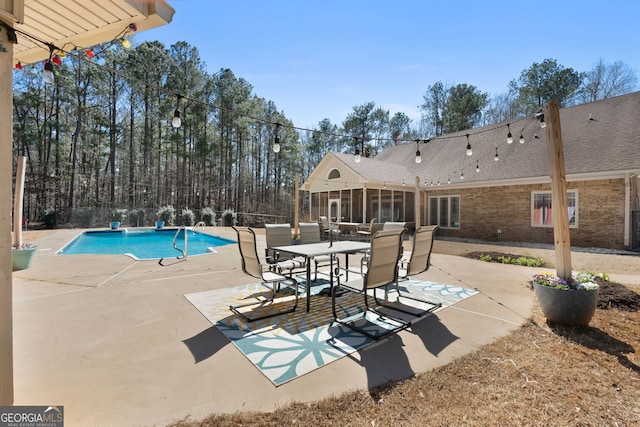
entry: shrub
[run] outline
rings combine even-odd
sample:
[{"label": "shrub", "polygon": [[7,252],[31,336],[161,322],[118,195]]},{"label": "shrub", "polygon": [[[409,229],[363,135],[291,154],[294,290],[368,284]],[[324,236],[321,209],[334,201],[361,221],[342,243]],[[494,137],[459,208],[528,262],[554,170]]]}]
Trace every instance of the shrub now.
[{"label": "shrub", "polygon": [[215,219],[215,215],[214,211],[210,208],[206,207],[201,210],[201,220],[208,226],[213,226],[214,224]]},{"label": "shrub", "polygon": [[53,229],[57,227],[57,212],[55,209],[51,208],[46,210],[45,210],[42,217],[42,221],[47,229]]},{"label": "shrub", "polygon": [[94,214],[94,209],[92,208],[82,207],[74,209],[73,214],[73,221],[76,226],[86,228],[95,226],[96,222],[96,218]]},{"label": "shrub", "polygon": [[125,209],[116,208],[111,211],[110,221],[119,222],[124,222],[127,216],[127,210]]},{"label": "shrub", "polygon": [[195,222],[195,216],[194,212],[190,209],[187,208],[182,210],[182,225],[187,226],[193,226]]},{"label": "shrub", "polygon": [[223,212],[222,217],[224,226],[231,227],[229,226],[234,226],[236,223],[237,214],[231,209],[227,209]]},{"label": "shrub", "polygon": [[129,216],[130,224],[137,227],[145,225],[145,221],[146,213],[144,209],[132,209]]},{"label": "shrub", "polygon": [[169,225],[170,226],[174,225],[175,217],[175,210],[172,205],[167,205],[159,208],[156,213],[159,221],[164,221],[165,225]]}]

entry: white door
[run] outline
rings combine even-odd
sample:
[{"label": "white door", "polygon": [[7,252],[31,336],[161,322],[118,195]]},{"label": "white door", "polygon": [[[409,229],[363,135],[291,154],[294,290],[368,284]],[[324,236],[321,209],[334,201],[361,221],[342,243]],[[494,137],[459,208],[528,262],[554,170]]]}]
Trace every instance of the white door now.
[{"label": "white door", "polygon": [[340,208],[341,200],[339,199],[329,199],[329,221],[332,222],[340,222],[341,220],[341,206]]}]

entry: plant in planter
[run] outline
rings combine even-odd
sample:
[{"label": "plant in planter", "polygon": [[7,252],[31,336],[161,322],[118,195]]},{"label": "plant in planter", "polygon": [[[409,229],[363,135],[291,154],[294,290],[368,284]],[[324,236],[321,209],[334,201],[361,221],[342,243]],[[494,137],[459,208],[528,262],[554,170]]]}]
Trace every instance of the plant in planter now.
[{"label": "plant in planter", "polygon": [[125,209],[116,208],[111,211],[110,221],[110,225],[111,229],[117,229],[119,228],[121,223],[124,222],[127,216],[127,210]]},{"label": "plant in planter", "polygon": [[544,314],[549,321],[567,326],[587,326],[595,312],[597,306],[599,286],[594,280],[595,276],[589,272],[573,273],[571,279],[565,280],[552,273],[544,272],[533,276],[533,284],[537,299]]},{"label": "plant in planter", "polygon": [[22,270],[28,268],[29,268],[33,256],[37,248],[36,244],[28,243],[17,245],[12,245],[12,271]]},{"label": "plant in planter", "polygon": [[158,220],[156,223],[156,228],[162,228],[162,226],[167,225],[171,226],[174,225],[175,217],[175,210],[172,205],[167,205],[159,208],[157,212],[156,212]]}]

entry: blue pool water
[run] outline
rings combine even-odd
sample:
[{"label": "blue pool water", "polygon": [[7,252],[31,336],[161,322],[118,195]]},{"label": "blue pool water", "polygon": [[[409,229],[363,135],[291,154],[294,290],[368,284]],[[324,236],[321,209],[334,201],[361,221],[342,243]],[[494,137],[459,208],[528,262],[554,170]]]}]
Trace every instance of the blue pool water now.
[{"label": "blue pool water", "polygon": [[[182,254],[173,247],[173,240],[178,230],[169,228],[160,230],[144,228],[140,229],[128,229],[91,231],[85,231],[71,241],[56,253],[65,255],[80,254],[126,254],[138,259],[154,259],[176,257]],[[193,231],[187,229],[187,236],[188,256],[197,255],[214,252],[216,247],[237,243],[232,240]],[[185,230],[181,229],[176,240],[176,246],[184,251],[184,236]]]}]

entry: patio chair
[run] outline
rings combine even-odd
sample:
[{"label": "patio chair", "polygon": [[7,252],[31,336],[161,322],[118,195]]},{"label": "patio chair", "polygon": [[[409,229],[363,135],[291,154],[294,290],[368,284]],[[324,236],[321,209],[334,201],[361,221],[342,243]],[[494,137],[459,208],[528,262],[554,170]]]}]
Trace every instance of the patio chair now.
[{"label": "patio chair", "polygon": [[320,216],[318,222],[320,226],[321,233],[321,237],[325,237],[327,238],[329,237],[330,229],[328,218],[325,216]]},{"label": "patio chair", "polygon": [[266,246],[265,253],[267,263],[271,264],[272,268],[281,273],[286,272],[288,276],[292,275],[294,271],[299,271],[306,266],[304,259],[297,258],[290,254],[277,251],[271,248],[278,246],[286,246],[292,244],[291,231],[291,227],[289,223],[283,224],[265,224]]},{"label": "patio chair", "polygon": [[[230,305],[230,310],[251,322],[279,315],[293,312],[297,308],[299,296],[297,281],[291,278],[272,270],[270,265],[261,263],[258,254],[256,246],[256,237],[254,231],[249,227],[233,227],[237,234],[238,244],[242,262],[242,271],[246,274],[262,281],[263,285],[271,288],[271,297],[260,301],[237,305]],[[293,285],[295,296],[295,301],[292,308],[282,311],[273,311],[267,310],[267,313],[256,317],[251,317],[241,310],[242,308],[251,307],[257,308],[262,307],[267,307],[270,303],[275,304],[276,295],[279,290],[282,283],[289,283]]]},{"label": "patio chair", "polygon": [[399,278],[405,278],[419,274],[428,270],[430,266],[430,256],[432,251],[434,236],[439,228],[437,225],[418,227],[413,236],[412,247],[409,258],[400,260],[399,267]]},{"label": "patio chair", "polygon": [[373,218],[370,223],[367,229],[358,229],[356,233],[359,238],[364,238],[369,241],[374,231],[374,224],[377,218]]},{"label": "patio chair", "polygon": [[[401,230],[406,231],[406,222],[390,222],[388,221],[383,223],[382,231]],[[369,252],[365,252],[365,253],[361,259],[361,263],[360,267],[361,275],[365,275],[365,269],[369,261]]]},{"label": "patio chair", "polygon": [[[321,243],[320,228],[320,224],[316,223],[299,223],[300,235],[300,244]],[[318,268],[322,266],[330,266],[332,255],[321,255],[312,258],[315,266],[314,273],[314,277],[312,281],[316,282],[318,273]]]},{"label": "patio chair", "polygon": [[[385,307],[396,309],[395,304],[387,303],[377,298],[377,293],[379,289],[385,290],[388,285],[398,282],[398,263],[401,253],[403,233],[404,229],[397,230],[379,231],[374,234],[371,239],[371,245],[369,267],[366,273],[362,278],[342,283],[339,277],[332,291],[332,310],[335,321],[376,340],[409,327],[412,322],[381,312],[378,307]],[[359,293],[363,298],[363,307],[358,305],[359,313],[352,314],[352,308],[340,308],[344,313],[343,317],[338,315],[337,300],[337,295],[343,293],[344,290]],[[371,290],[377,307],[372,307],[369,302],[370,292]],[[373,315],[373,319],[366,317]],[[376,330],[380,333],[372,333]]]}]

